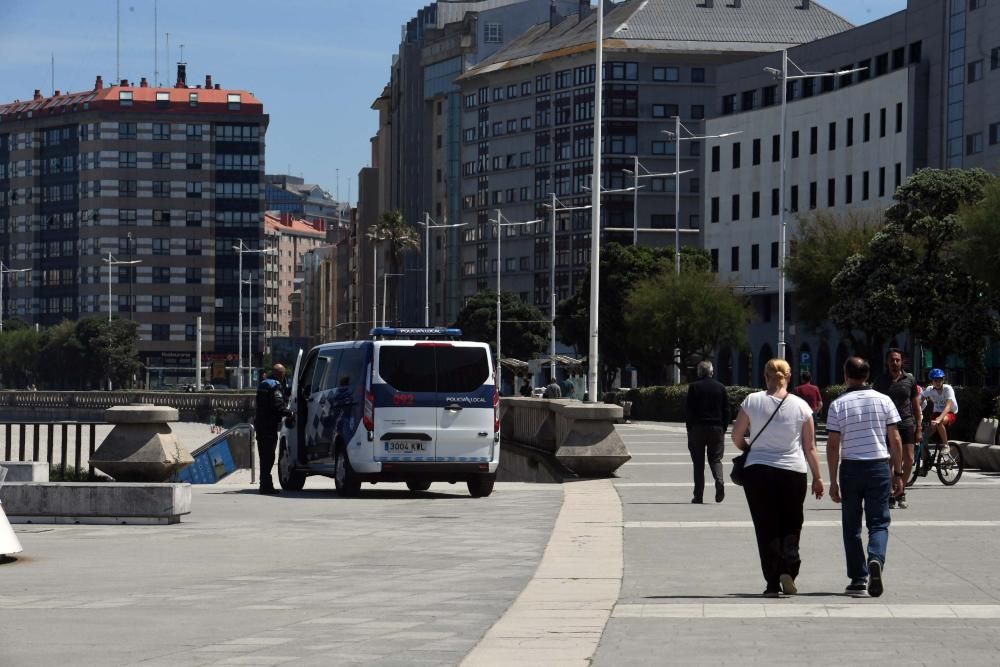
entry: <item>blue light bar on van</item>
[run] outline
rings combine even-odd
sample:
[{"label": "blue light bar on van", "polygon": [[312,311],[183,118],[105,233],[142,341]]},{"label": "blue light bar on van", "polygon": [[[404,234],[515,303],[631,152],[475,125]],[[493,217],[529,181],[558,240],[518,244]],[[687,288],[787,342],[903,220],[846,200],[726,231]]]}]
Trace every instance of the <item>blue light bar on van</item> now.
[{"label": "blue light bar on van", "polygon": [[453,338],[462,336],[462,330],[457,328],[431,327],[374,327],[370,332],[371,337],[395,337],[402,338],[425,337],[448,337]]}]

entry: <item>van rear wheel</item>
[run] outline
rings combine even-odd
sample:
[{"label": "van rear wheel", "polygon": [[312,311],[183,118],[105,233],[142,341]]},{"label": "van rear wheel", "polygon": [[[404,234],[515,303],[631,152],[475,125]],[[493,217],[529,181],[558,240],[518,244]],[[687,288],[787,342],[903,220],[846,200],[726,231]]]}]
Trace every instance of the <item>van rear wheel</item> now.
[{"label": "van rear wheel", "polygon": [[361,483],[356,477],[350,463],[346,448],[342,444],[337,447],[336,453],[335,474],[334,479],[336,488],[339,494],[343,497],[352,497],[358,494],[360,489]]},{"label": "van rear wheel", "polygon": [[408,489],[415,492],[420,492],[427,491],[431,485],[430,481],[419,480],[415,481],[411,480],[406,482]]},{"label": "van rear wheel", "polygon": [[475,498],[488,497],[493,491],[495,480],[495,476],[491,475],[484,475],[468,479],[467,484],[470,495]]},{"label": "van rear wheel", "polygon": [[294,469],[294,464],[288,451],[286,442],[282,441],[279,452],[278,469],[278,477],[279,483],[282,489],[290,491],[299,491],[303,489],[306,477],[305,474]]}]

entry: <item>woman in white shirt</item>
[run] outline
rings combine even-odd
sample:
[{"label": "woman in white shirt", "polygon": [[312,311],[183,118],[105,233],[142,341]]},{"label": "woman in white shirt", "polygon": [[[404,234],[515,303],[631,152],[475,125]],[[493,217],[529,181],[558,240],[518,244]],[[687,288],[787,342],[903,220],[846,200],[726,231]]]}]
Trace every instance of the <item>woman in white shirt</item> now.
[{"label": "woman in white shirt", "polygon": [[[815,443],[815,429],[811,409],[807,403],[786,390],[791,368],[783,359],[773,359],[767,362],[765,369],[766,390],[749,394],[742,404],[732,431],[733,444],[740,450],[750,449],[744,471],[744,488],[754,525],[763,574],[766,582],[765,597],[779,597],[779,593],[792,594],[797,592],[795,581],[800,569],[799,544],[807,482],[807,469],[813,473],[812,491],[818,500],[822,497],[824,490]],[[750,441],[745,438],[749,429]]]}]

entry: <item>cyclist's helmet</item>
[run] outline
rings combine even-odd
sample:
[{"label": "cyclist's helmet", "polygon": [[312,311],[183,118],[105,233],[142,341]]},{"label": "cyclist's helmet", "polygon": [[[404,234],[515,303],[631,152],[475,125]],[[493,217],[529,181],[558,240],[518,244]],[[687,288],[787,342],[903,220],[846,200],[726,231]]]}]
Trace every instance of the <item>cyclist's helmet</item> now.
[{"label": "cyclist's helmet", "polygon": [[939,368],[932,368],[929,373],[929,377],[931,380],[942,379],[946,376],[943,370]]}]

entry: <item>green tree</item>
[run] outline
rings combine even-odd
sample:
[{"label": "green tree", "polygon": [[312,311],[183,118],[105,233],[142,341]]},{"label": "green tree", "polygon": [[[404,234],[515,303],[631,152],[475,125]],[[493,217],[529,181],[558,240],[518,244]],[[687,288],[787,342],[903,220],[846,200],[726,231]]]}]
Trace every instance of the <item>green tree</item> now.
[{"label": "green tree", "polygon": [[37,370],[39,366],[39,354],[42,338],[42,334],[27,326],[10,328],[10,323],[19,319],[6,320],[3,333],[0,337],[0,377],[5,388],[22,388],[38,381]]},{"label": "green tree", "polygon": [[[548,329],[547,318],[535,307],[524,302],[515,294],[508,292],[501,292],[501,333],[502,357],[511,357],[527,361],[545,349],[548,338]],[[483,290],[471,298],[459,313],[454,326],[463,330],[463,339],[479,341],[489,343],[496,356],[496,290]]]},{"label": "green tree", "polygon": [[88,389],[93,387],[86,382],[83,370],[85,349],[76,336],[76,324],[68,320],[43,330],[40,342],[40,358],[46,361],[38,366],[39,377],[45,387],[53,389]]},{"label": "green tree", "polygon": [[[733,293],[732,286],[718,281],[715,275],[707,271],[682,271],[679,276],[674,272],[661,273],[638,283],[628,294],[625,318],[629,341],[634,350],[633,355],[641,355],[644,362],[652,366],[657,365],[664,370],[695,354],[705,359],[715,350],[725,346],[741,349],[746,348],[746,332],[753,315],[746,298]],[[674,340],[680,352],[679,360],[673,357]]]},{"label": "green tree", "polygon": [[[388,250],[388,269],[383,273],[401,273],[403,255],[412,251],[419,250],[421,246],[420,236],[416,230],[404,220],[402,213],[399,209],[384,213],[379,223],[370,226],[368,236],[373,242],[387,244]],[[393,289],[385,298],[390,299],[387,304],[389,312],[398,314],[398,299],[399,289]],[[395,285],[400,285],[401,281],[397,281]]]},{"label": "green tree", "polygon": [[[674,269],[673,249],[657,249],[640,246],[625,246],[615,243],[610,243],[602,247],[600,260],[599,325],[599,358],[601,363],[600,378],[603,387],[609,387],[617,370],[629,363],[631,354],[624,314],[625,298],[633,286],[647,277]],[[587,354],[590,340],[590,272],[588,271],[572,296],[558,304],[556,320],[557,337],[563,342],[574,347],[579,354]],[[682,253],[682,267],[686,257],[692,263],[697,263],[698,254]]]},{"label": "green tree", "polygon": [[986,288],[985,294],[994,308],[1000,307],[1000,237],[1000,179],[995,178],[985,187],[982,200],[976,204],[962,206],[959,212],[959,223],[962,230],[962,238],[957,247],[957,253],[960,264],[967,269],[972,276],[983,283]]},{"label": "green tree", "polygon": [[835,301],[830,285],[849,257],[864,251],[873,236],[882,225],[881,215],[858,211],[852,211],[841,216],[830,212],[818,212],[812,215],[800,217],[798,221],[798,231],[794,240],[795,252],[786,258],[785,268],[786,276],[794,285],[796,312],[803,322],[817,328],[829,320]]},{"label": "green tree", "polygon": [[960,250],[963,231],[958,221],[959,209],[978,205],[993,177],[983,170],[924,170],[917,172],[895,192],[895,202],[886,212],[886,224],[872,239],[864,253],[851,257],[832,282],[836,302],[830,317],[845,332],[860,331],[865,333],[869,357],[879,358],[881,344],[896,333],[910,328],[916,338],[933,350],[940,365],[951,351],[961,354],[971,366],[981,368],[988,336],[1000,330],[995,312],[983,306],[981,295],[987,287],[964,267]]}]

